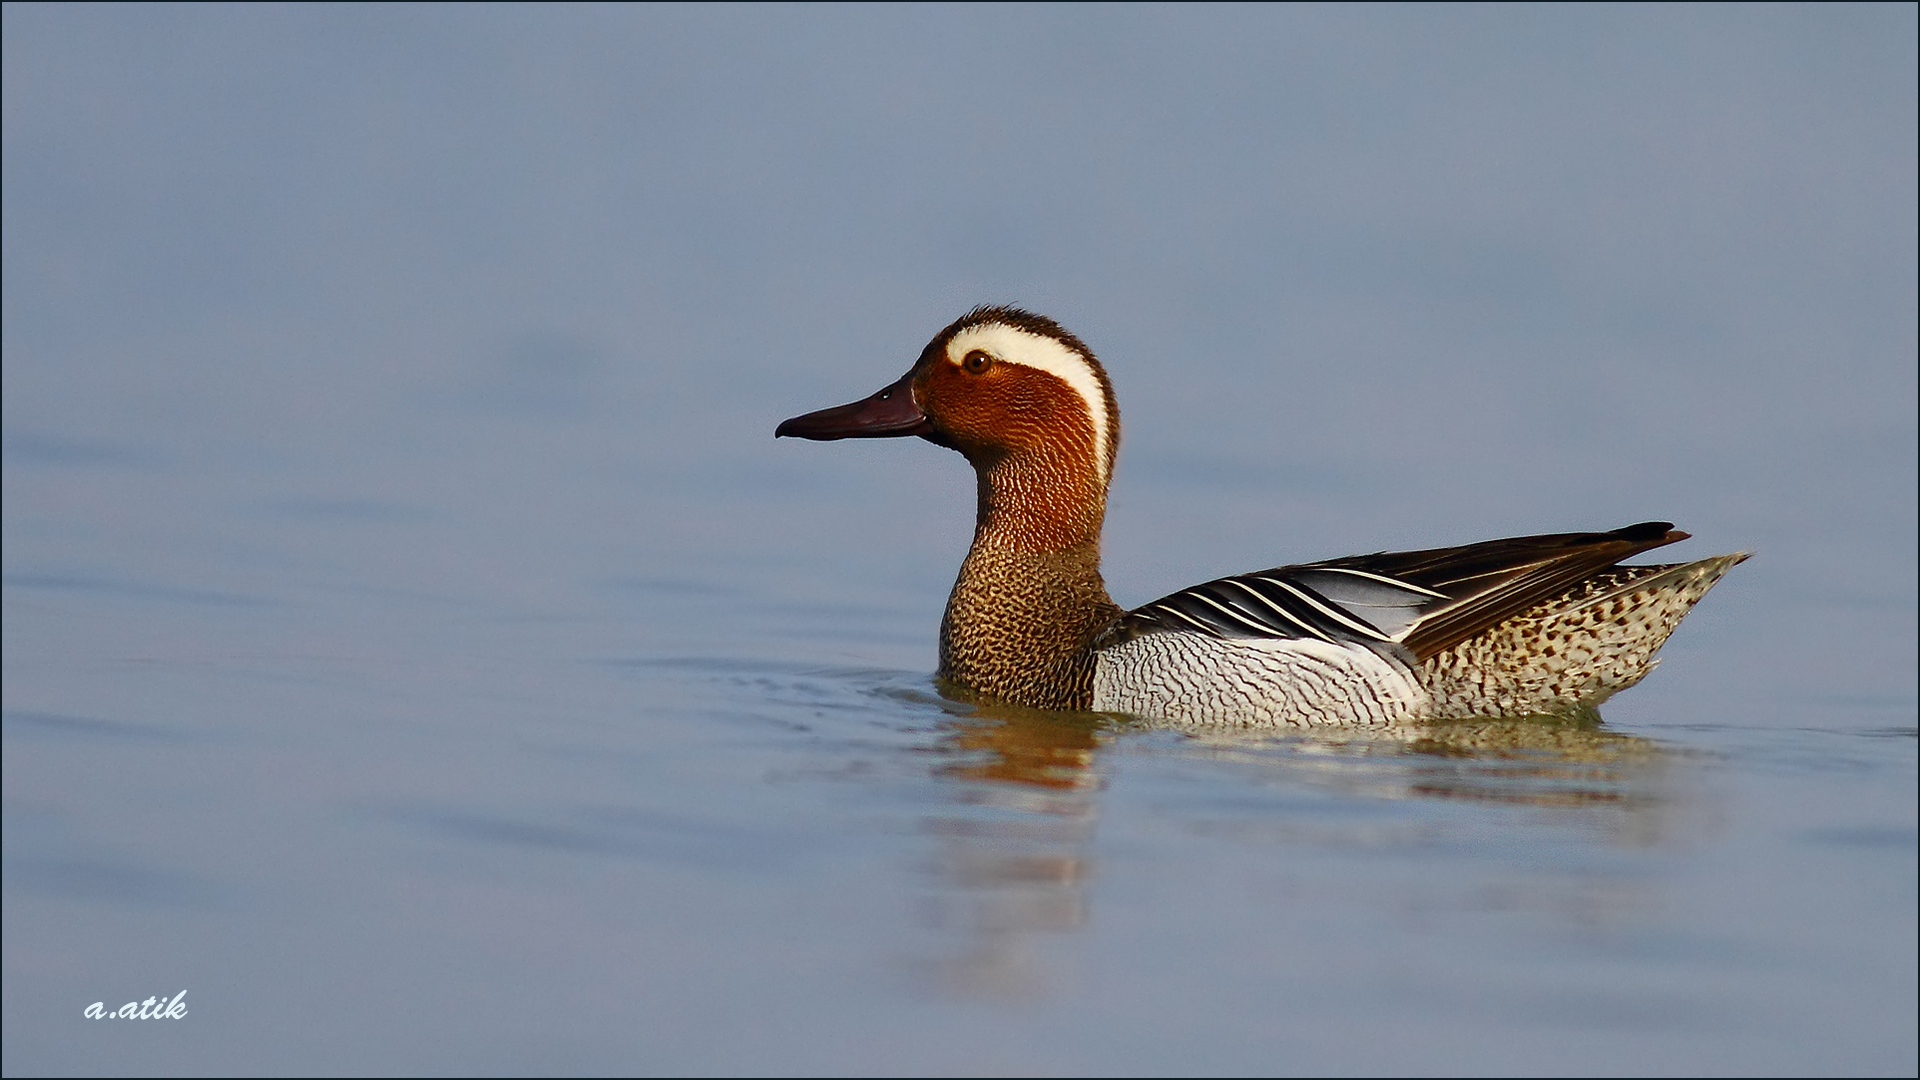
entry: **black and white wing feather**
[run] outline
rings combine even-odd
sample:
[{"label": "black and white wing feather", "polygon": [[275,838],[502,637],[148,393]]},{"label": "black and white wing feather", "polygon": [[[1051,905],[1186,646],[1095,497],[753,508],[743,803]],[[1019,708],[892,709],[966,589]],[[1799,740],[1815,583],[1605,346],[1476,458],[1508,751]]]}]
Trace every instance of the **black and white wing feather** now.
[{"label": "black and white wing feather", "polygon": [[1145,633],[1182,631],[1224,638],[1310,639],[1406,649],[1421,660],[1571,590],[1583,580],[1639,552],[1687,538],[1666,522],[1649,522],[1604,533],[1557,534],[1504,539],[1450,548],[1366,555],[1277,568],[1210,581],[1180,591],[1129,612],[1108,632],[1109,640],[1125,640]]}]

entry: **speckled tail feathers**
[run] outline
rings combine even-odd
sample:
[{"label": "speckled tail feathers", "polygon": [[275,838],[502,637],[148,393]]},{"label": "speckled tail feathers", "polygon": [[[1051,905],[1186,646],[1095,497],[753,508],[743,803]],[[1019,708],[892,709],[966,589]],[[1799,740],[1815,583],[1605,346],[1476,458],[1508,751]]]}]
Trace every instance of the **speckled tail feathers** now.
[{"label": "speckled tail feathers", "polygon": [[1657,664],[1656,654],[1687,612],[1731,568],[1752,554],[1739,552],[1683,564],[1613,567],[1585,579],[1568,592],[1421,661],[1416,672],[1432,698],[1433,718],[1456,718],[1551,713],[1592,706],[1640,681]]}]

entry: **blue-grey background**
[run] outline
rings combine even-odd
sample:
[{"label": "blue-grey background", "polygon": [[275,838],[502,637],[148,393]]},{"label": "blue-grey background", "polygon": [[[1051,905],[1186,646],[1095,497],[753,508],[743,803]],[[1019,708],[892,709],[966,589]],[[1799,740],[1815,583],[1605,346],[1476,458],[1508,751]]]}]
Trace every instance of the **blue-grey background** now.
[{"label": "blue-grey background", "polygon": [[[7,5],[4,10],[5,1071],[9,1074],[431,1072],[1908,1072],[1915,1068],[1916,18],[1913,6],[1496,8],[912,7],[139,7]],[[936,622],[972,524],[972,480],[959,458],[924,443],[775,444],[778,419],[864,395],[899,376],[938,328],[976,302],[1016,302],[1062,319],[1107,362],[1126,422],[1107,532],[1107,580],[1120,603],[1274,563],[1669,517],[1697,536],[1676,555],[1756,550],[1681,627],[1658,674],[1604,710],[1621,742],[1569,752],[1430,753],[1330,740],[1235,740],[971,714],[932,687]],[[86,1021],[80,1010],[185,989],[185,1021]]]}]

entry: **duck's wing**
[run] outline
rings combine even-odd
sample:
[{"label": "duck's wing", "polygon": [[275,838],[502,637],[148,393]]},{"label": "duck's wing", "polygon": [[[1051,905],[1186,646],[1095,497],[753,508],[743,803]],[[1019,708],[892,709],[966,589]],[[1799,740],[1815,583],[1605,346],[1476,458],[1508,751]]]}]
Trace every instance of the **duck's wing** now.
[{"label": "duck's wing", "polygon": [[1402,646],[1421,660],[1570,590],[1579,582],[1633,555],[1687,538],[1666,522],[1647,522],[1604,533],[1555,534],[1504,539],[1442,549],[1365,555],[1277,568],[1219,579],[1187,588],[1127,613],[1109,633],[1123,637],[1162,631],[1196,632],[1224,638],[1312,638],[1333,642]]}]

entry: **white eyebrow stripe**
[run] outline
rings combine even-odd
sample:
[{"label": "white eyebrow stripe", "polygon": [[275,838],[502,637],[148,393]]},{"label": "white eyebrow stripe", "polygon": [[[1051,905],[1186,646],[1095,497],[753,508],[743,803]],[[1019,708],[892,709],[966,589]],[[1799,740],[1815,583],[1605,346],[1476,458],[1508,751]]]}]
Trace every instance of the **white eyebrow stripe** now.
[{"label": "white eyebrow stripe", "polygon": [[971,350],[980,349],[997,360],[1024,365],[1055,375],[1080,395],[1092,423],[1096,464],[1102,482],[1110,481],[1109,440],[1109,399],[1087,359],[1053,338],[1024,331],[1003,323],[989,322],[966,329],[953,337],[947,345],[947,360],[957,365]]}]

